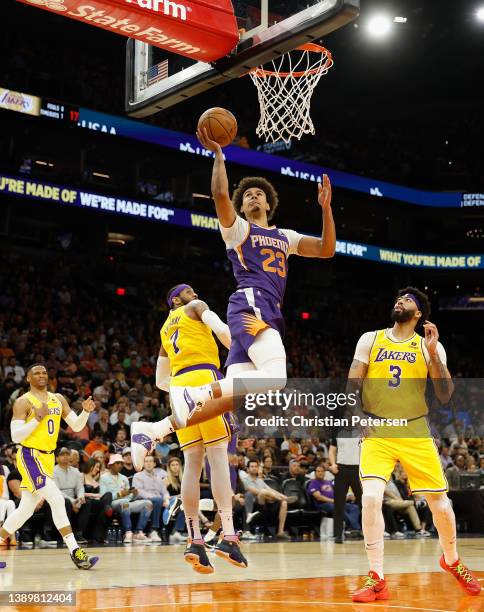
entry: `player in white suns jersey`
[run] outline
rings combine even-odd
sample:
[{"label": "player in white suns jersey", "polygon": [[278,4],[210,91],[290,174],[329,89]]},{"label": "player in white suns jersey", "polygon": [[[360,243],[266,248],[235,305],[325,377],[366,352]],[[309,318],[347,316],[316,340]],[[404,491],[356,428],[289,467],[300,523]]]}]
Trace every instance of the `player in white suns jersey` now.
[{"label": "player in white suns jersey", "polygon": [[[369,602],[391,598],[383,575],[384,526],[382,503],[386,484],[390,479],[398,460],[407,474],[412,492],[424,495],[430,508],[443,552],[439,565],[456,578],[463,590],[470,595],[478,595],[481,590],[480,584],[459,558],[456,545],[456,526],[454,512],[446,493],[448,489],[437,449],[429,428],[427,418],[428,410],[425,396],[427,377],[431,377],[437,399],[447,404],[453,392],[453,384],[448,370],[445,350],[440,342],[437,327],[427,320],[430,313],[430,306],[427,296],[416,288],[408,287],[399,291],[391,315],[393,327],[363,334],[357,345],[349,376],[350,384],[363,387],[362,408],[367,415],[393,422],[403,418],[407,424],[392,427],[387,424],[375,428],[361,441],[360,476],[362,484],[362,524],[365,544],[370,570],[363,587],[355,592],[352,599],[356,602]],[[414,331],[418,325],[423,325],[424,338]]]}]

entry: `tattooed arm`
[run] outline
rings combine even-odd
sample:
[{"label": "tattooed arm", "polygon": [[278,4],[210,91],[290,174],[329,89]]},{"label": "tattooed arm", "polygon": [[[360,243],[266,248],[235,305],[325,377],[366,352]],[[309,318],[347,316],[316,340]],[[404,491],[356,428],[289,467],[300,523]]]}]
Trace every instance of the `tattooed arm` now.
[{"label": "tattooed arm", "polygon": [[429,362],[428,366],[429,374],[432,380],[437,398],[444,404],[448,403],[454,391],[454,386],[448,368],[447,370],[445,351],[442,345],[438,342],[439,334],[436,325],[428,321],[424,323],[425,336],[424,343],[429,355]]}]

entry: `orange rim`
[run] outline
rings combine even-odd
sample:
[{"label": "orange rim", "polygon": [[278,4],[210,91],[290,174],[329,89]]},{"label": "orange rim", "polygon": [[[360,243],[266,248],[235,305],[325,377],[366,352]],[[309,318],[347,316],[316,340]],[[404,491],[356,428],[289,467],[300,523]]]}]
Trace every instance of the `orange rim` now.
[{"label": "orange rim", "polygon": [[257,67],[249,71],[259,77],[264,78],[262,77],[277,76],[283,78],[291,76],[295,78],[302,78],[302,77],[320,73],[321,72],[325,72],[331,68],[333,64],[333,60],[331,52],[323,46],[313,43],[307,43],[294,49],[297,51],[306,51],[316,53],[320,53],[326,56],[326,60],[320,67],[309,70],[293,72],[280,72],[267,70]]}]

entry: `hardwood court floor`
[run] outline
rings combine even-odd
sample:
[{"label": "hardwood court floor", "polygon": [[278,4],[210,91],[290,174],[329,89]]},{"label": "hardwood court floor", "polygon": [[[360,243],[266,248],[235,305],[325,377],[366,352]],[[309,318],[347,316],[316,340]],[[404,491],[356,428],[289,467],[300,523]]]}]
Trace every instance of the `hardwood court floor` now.
[{"label": "hardwood court floor", "polygon": [[[437,540],[406,540],[385,542],[386,573],[392,595],[391,601],[372,604],[353,604],[350,596],[368,570],[362,542],[348,542],[342,545],[326,542],[266,544],[252,543],[243,546],[249,561],[249,568],[245,570],[234,567],[216,557],[212,559],[217,572],[209,576],[196,575],[183,560],[183,546],[136,546],[93,549],[101,557],[97,566],[88,572],[76,570],[68,557],[66,549],[52,550],[12,550],[0,553],[1,559],[7,561],[8,567],[0,572],[0,591],[18,591],[75,590],[77,594],[77,607],[0,606],[1,612],[67,612],[75,610],[117,612],[149,612],[174,610],[182,612],[267,612],[271,610],[308,610],[373,611],[378,609],[387,611],[470,612],[484,611],[484,595],[477,597],[465,596],[452,578],[439,570],[438,563],[440,551]],[[460,539],[459,546],[462,557],[484,583],[484,539]]]}]

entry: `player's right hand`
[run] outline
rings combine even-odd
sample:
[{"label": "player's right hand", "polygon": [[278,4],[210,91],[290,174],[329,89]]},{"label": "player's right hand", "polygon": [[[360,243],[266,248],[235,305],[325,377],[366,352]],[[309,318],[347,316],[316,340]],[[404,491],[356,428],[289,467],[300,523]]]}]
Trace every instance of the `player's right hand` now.
[{"label": "player's right hand", "polygon": [[202,128],[202,130],[197,130],[197,137],[200,142],[204,148],[217,154],[222,153],[222,149],[220,145],[216,142],[210,139],[207,132],[206,128]]},{"label": "player's right hand", "polygon": [[42,421],[43,418],[49,414],[49,409],[47,405],[47,403],[43,402],[42,403],[40,408],[34,407],[35,416],[38,421]]}]

